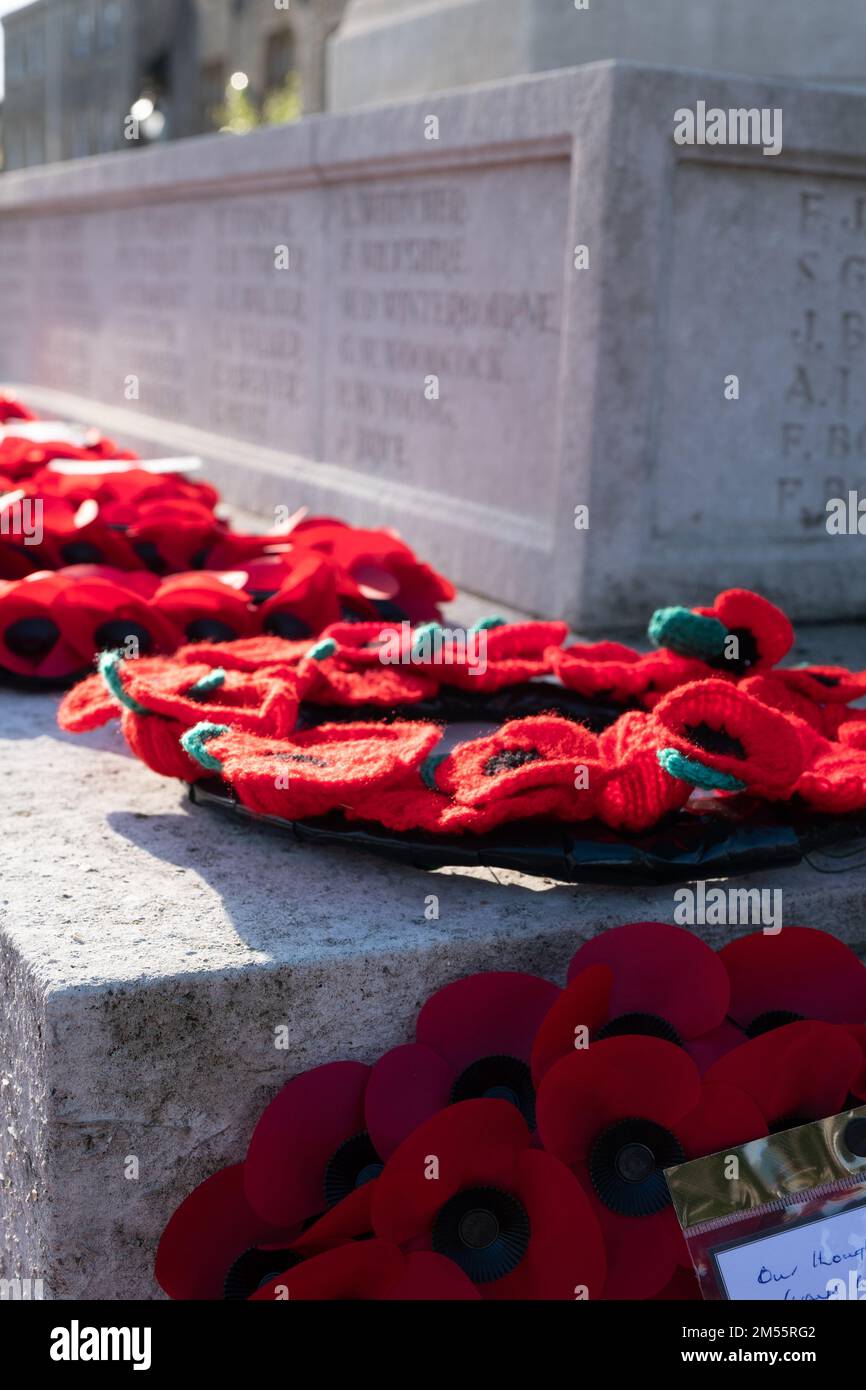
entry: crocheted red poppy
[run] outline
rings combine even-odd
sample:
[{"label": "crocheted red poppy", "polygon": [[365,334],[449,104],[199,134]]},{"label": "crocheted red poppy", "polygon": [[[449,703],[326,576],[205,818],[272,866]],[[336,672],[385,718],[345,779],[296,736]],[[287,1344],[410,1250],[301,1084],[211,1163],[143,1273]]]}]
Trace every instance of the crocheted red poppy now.
[{"label": "crocheted red poppy", "polygon": [[650,621],[649,636],[654,645],[670,649],[686,657],[697,657],[733,677],[770,668],[782,659],[793,643],[793,628],[782,611],[761,596],[744,589],[731,589],[718,594],[711,608],[669,608],[657,610]]},{"label": "crocheted red poppy", "polygon": [[739,689],[757,699],[763,704],[799,719],[819,734],[828,734],[823,707],[788,685],[782,678],[783,673],[779,670],[744,678],[739,684]]},{"label": "crocheted red poppy", "polygon": [[228,670],[274,674],[280,671],[293,672],[310,652],[311,642],[306,638],[293,641],[267,635],[260,635],[224,643],[203,642],[186,644],[175,653],[175,661],[191,664],[203,663]]},{"label": "crocheted red poppy", "polygon": [[507,623],[491,618],[467,630],[443,628],[436,624],[415,630],[411,637],[414,664],[421,670],[436,677],[438,682],[474,692],[491,692],[545,675],[550,671],[550,652],[557,649],[567,635],[566,623],[533,621],[518,623]]},{"label": "crocheted red poppy", "polygon": [[56,681],[87,670],[92,652],[70,629],[62,602],[70,582],[58,573],[36,572],[19,580],[0,582],[0,666],[17,675],[36,680]]},{"label": "crocheted red poppy", "polygon": [[452,1262],[431,1252],[404,1253],[392,1242],[373,1239],[359,1244],[347,1244],[287,1270],[254,1294],[252,1301],[288,1300],[292,1301],[426,1301],[477,1300],[479,1295],[475,1287]]},{"label": "crocheted red poppy", "polygon": [[116,663],[115,672],[126,697],[126,706],[144,715],[157,714],[178,722],[185,730],[202,721],[214,723],[230,720],[234,728],[279,738],[289,735],[295,727],[298,706],[297,685],[292,677],[275,678],[266,674],[252,674],[173,662],[143,662],[136,660]]},{"label": "crocheted red poppy", "polygon": [[866,1020],[866,967],[850,948],[830,933],[805,927],[786,926],[777,936],[756,932],[724,945],[718,957],[730,980],[730,1015],[748,1037],[756,1037],[779,1026],[804,1019],[836,1023],[860,1023]]},{"label": "crocheted red poppy", "polygon": [[304,698],[317,704],[347,707],[371,705],[388,709],[398,706],[415,704],[435,696],[437,689],[435,682],[402,666],[380,665],[365,665],[353,670],[343,670],[339,657],[311,660],[305,668]]},{"label": "crocheted red poppy", "polygon": [[686,928],[651,921],[627,924],[601,932],[579,948],[569,965],[567,986],[538,1030],[532,1055],[533,1074],[538,1082],[554,1061],[575,1049],[578,1028],[586,1029],[594,1041],[625,1034],[658,1037],[682,1047],[719,1027],[727,1015],[731,989],[724,967],[710,947]]},{"label": "crocheted red poppy", "polygon": [[863,1056],[859,1043],[844,1026],[818,1022],[793,1022],[760,1035],[729,1052],[710,1067],[704,1081],[731,1084],[747,1092],[760,1108],[771,1131],[779,1131],[836,1114],[842,1110],[863,1066]]},{"label": "crocheted red poppy", "polygon": [[434,724],[395,722],[387,724],[322,725],[284,740],[265,738],[215,725],[197,726],[184,736],[184,749],[211,771],[218,771],[232,785],[242,803],[256,811],[291,819],[324,814],[330,810],[351,808],[379,790],[406,782],[417,770],[442,733]]},{"label": "crocheted red poppy", "polygon": [[247,594],[221,576],[201,571],[170,576],[161,583],[153,598],[154,606],[167,616],[188,642],[229,642],[236,638],[252,635],[258,628],[257,618]]},{"label": "crocheted red poppy", "polygon": [[607,1298],[645,1299],[656,1296],[676,1274],[678,1265],[690,1268],[691,1261],[670,1201],[664,1170],[679,1163],[766,1134],[762,1113],[747,1094],[733,1086],[703,1086],[696,1065],[683,1049],[653,1036],[612,1036],[562,1058],[548,1070],[539,1087],[537,1110],[539,1131],[545,1148],[569,1165],[584,1187],[603,1233],[608,1261]]},{"label": "crocheted red poppy", "polygon": [[565,685],[589,698],[626,704],[665,692],[689,681],[706,677],[711,669],[704,662],[665,651],[644,654],[615,642],[600,642],[592,644],[576,644],[563,650],[553,648],[547,654],[551,670]]},{"label": "crocheted red poppy", "polygon": [[791,668],[782,668],[773,674],[790,691],[818,704],[845,704],[866,695],[866,671],[853,672],[839,666],[804,666]]},{"label": "crocheted red poppy", "polygon": [[779,711],[773,710],[729,682],[718,680],[694,682],[670,693],[657,705],[653,716],[663,728],[667,745],[679,757],[669,758],[664,749],[658,755],[666,771],[702,786],[734,790],[746,787],[757,794],[775,797],[790,795],[803,769],[805,760],[801,736],[792,721]]},{"label": "crocheted red poppy", "polygon": [[[491,735],[459,745],[439,762],[435,770],[436,786],[462,804],[477,806],[543,788],[563,794],[575,819],[590,817],[604,776],[597,739],[585,728],[559,716],[540,715],[508,722]],[[587,768],[586,787],[578,790],[575,784],[578,768]]]},{"label": "crocheted red poppy", "polygon": [[654,826],[664,817],[682,808],[691,796],[691,786],[682,779],[672,776],[660,765],[657,754],[659,746],[664,742],[661,727],[650,715],[641,711],[628,711],[599,735],[599,747],[608,773],[600,790],[596,811],[597,816],[611,827],[632,832],[639,832]]},{"label": "crocheted red poppy", "polygon": [[822,746],[812,751],[809,764],[796,783],[794,789],[798,795],[816,810],[833,814],[845,814],[863,809],[866,805],[866,750],[846,743],[832,743],[826,740]]},{"label": "crocheted red poppy", "polygon": [[423,1007],[417,1022],[415,1043],[392,1049],[375,1064],[366,1094],[366,1121],[377,1151],[387,1157],[421,1122],[451,1103],[477,1098],[501,1098],[516,1106],[531,1129],[535,1127],[534,1090],[529,1064],[536,1030],[558,996],[560,990],[545,979],[517,972],[491,972],[467,976],[434,993]]},{"label": "crocheted red poppy", "polygon": [[455,1263],[487,1299],[573,1299],[582,1288],[590,1299],[600,1296],[605,1278],[605,1252],[599,1228],[579,1183],[555,1157],[532,1148],[531,1133],[515,1107],[499,1100],[467,1100],[443,1110],[421,1125],[389,1158],[371,1196],[375,1234],[412,1250],[432,1250]]}]

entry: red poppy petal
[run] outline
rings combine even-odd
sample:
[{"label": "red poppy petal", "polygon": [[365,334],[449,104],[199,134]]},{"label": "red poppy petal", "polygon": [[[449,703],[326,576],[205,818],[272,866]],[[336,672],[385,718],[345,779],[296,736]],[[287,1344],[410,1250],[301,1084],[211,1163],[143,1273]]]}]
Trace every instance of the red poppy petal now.
[{"label": "red poppy petal", "polygon": [[292,1248],[297,1254],[306,1258],[350,1241],[369,1236],[372,1230],[372,1197],[375,1179],[357,1188],[304,1230],[292,1243]]},{"label": "red poppy petal", "polygon": [[598,965],[579,972],[560,994],[539,1026],[532,1050],[532,1076],[536,1088],[554,1062],[567,1055],[575,1048],[579,1030],[586,1029],[590,1036],[610,1018],[609,1003],[613,974],[609,967]]},{"label": "red poppy petal", "polygon": [[529,1063],[536,1031],[559,994],[557,986],[539,977],[518,972],[486,972],[465,977],[437,991],[421,1009],[416,1028],[416,1040],[445,1057],[459,1072],[482,1057],[507,1054]]},{"label": "red poppy petal", "polygon": [[700,1076],[693,1061],[681,1048],[653,1037],[629,1035],[607,1038],[556,1062],[543,1079],[537,1095],[537,1127],[545,1147],[571,1166],[585,1157],[599,1134],[620,1119],[641,1117],[670,1129],[701,1102]]},{"label": "red poppy petal", "polygon": [[767,1127],[764,1115],[754,1099],[738,1087],[721,1082],[705,1083],[699,1106],[678,1122],[676,1132],[688,1159],[699,1158],[767,1135]]},{"label": "red poppy petal", "polygon": [[259,1244],[287,1244],[299,1233],[299,1225],[276,1227],[253,1212],[244,1197],[242,1165],[236,1164],[218,1171],[192,1191],[171,1217],[161,1237],[156,1255],[155,1276],[160,1286],[172,1299],[222,1299],[226,1275],[237,1258],[252,1246]]},{"label": "red poppy petal", "polygon": [[719,1027],[697,1038],[687,1040],[684,1047],[696,1064],[702,1075],[718,1060],[737,1047],[741,1046],[746,1039],[743,1031],[729,1020],[725,1020]]},{"label": "red poppy petal", "polygon": [[698,1279],[691,1267],[687,1269],[681,1265],[668,1284],[655,1297],[655,1301],[701,1301],[703,1297]]},{"label": "red poppy petal", "polygon": [[396,1245],[379,1239],[347,1244],[326,1252],[285,1271],[256,1292],[249,1301],[319,1301],[376,1300],[386,1296],[386,1290],[399,1280],[405,1268],[405,1257]]},{"label": "red poppy petal", "polygon": [[383,1296],[390,1301],[424,1301],[479,1300],[481,1296],[478,1289],[454,1262],[433,1252],[422,1251],[406,1255],[404,1268],[394,1284],[389,1285]]},{"label": "red poppy petal", "polygon": [[605,1300],[640,1300],[654,1298],[664,1289],[675,1274],[680,1263],[689,1263],[685,1242],[672,1206],[650,1216],[632,1217],[618,1215],[601,1203],[595,1194],[585,1164],[579,1164],[576,1169],[602,1233],[607,1257],[607,1274],[603,1295]]},{"label": "red poppy petal", "polygon": [[774,1011],[790,1011],[811,1019],[828,1022],[860,1022],[866,1019],[866,967],[848,946],[828,932],[805,927],[787,926],[775,936],[757,932],[731,942],[720,950],[719,958],[729,974],[731,986],[730,1014],[744,1029],[762,1014]]},{"label": "red poppy petal", "polygon": [[320,1212],[324,1206],[324,1173],[328,1160],[342,1144],[364,1130],[364,1094],[371,1068],[359,1062],[342,1061],[315,1068],[292,1079],[267,1106],[255,1128],[244,1165],[246,1199],[261,1216],[278,1225],[303,1220]]},{"label": "red poppy petal", "polygon": [[530,1141],[529,1130],[516,1108],[505,1101],[482,1099],[462,1102],[449,1107],[425,1122],[393,1153],[375,1184],[373,1196],[373,1223],[377,1235],[402,1243],[428,1233],[437,1212],[454,1193],[467,1186],[499,1187],[506,1191],[513,1190],[516,1161]]},{"label": "red poppy petal", "polygon": [[696,935],[684,928],[660,922],[640,922],[627,924],[601,933],[577,950],[569,967],[568,978],[589,966],[600,964],[610,967],[614,975],[609,1008],[612,1017],[635,1012],[652,1013],[670,1022],[682,1038],[696,1037],[718,1026],[726,1016],[729,1003],[729,985],[726,971],[713,950]]},{"label": "red poppy petal", "polygon": [[394,1048],[384,1055],[373,1067],[367,1088],[365,1102],[366,1126],[376,1151],[385,1159],[424,1121],[448,1105],[455,1075],[453,1066],[430,1048],[421,1044],[411,1044]]},{"label": "red poppy petal", "polygon": [[529,1217],[531,1235],[527,1251],[513,1273],[480,1288],[482,1296],[499,1300],[592,1300],[600,1297],[604,1286],[607,1264],[602,1233],[591,1204],[580,1183],[567,1167],[552,1155],[531,1149],[519,1158],[512,1193],[521,1201]]},{"label": "red poppy petal", "polygon": [[747,1092],[757,1102],[770,1128],[788,1120],[793,1124],[826,1117],[839,1112],[862,1065],[862,1054],[856,1039],[843,1027],[824,1023],[801,1022],[788,1025],[750,1040],[715,1063],[706,1073],[705,1084],[727,1082]]}]

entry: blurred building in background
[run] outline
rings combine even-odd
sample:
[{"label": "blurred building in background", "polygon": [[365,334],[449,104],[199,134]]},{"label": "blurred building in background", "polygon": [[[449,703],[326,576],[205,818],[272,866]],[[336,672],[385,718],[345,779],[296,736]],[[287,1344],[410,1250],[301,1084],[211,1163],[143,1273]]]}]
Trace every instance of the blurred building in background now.
[{"label": "blurred building in background", "polygon": [[337,109],[406,98],[452,87],[609,59],[863,86],[866,82],[866,2],[860,0],[670,0],[349,0],[340,31],[330,50],[330,105]]},{"label": "blurred building in background", "polygon": [[[4,167],[12,169],[122,149],[133,150],[149,143],[223,129],[241,131],[266,121],[288,120],[326,106],[325,48],[341,17],[346,0],[180,0],[37,0],[4,18],[6,87],[3,114]],[[138,138],[127,138],[129,113],[138,118]]]}]

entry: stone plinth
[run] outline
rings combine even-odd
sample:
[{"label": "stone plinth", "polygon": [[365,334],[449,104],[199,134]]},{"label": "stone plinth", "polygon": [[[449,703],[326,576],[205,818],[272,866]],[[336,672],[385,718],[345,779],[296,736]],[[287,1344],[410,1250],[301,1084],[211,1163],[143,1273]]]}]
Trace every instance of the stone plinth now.
[{"label": "stone plinth", "polygon": [[802,5],[796,0],[727,0],[653,0],[649,5],[630,0],[350,0],[329,50],[329,106],[339,110],[366,104],[393,101],[463,85],[602,60],[621,60],[858,85],[866,83],[866,14],[860,0],[825,0],[819,5]]},{"label": "stone plinth", "polygon": [[[758,587],[800,619],[857,616],[863,609],[864,538],[826,533],[827,501],[866,489],[866,432],[860,403],[866,383],[866,158],[866,95],[607,65],[596,66],[237,137],[220,136],[3,177],[0,183],[0,372],[45,412],[76,415],[162,455],[200,454],[227,495],[261,511],[303,505],[365,525],[390,524],[457,582],[505,603],[600,630],[641,621],[658,604],[705,602],[726,585]],[[782,111],[783,151],[768,157],[758,145],[677,145],[675,112],[708,108]]]},{"label": "stone plinth", "polygon": [[[625,920],[674,919],[674,888],[629,890],[579,888],[499,871],[426,873],[348,852],[298,846],[286,837],[190,807],[180,784],[161,779],[133,759],[113,726],[85,739],[59,735],[54,724],[56,697],[0,693],[0,794],[4,809],[4,867],[0,901],[0,1278],[42,1279],[47,1298],[157,1298],[151,1263],[160,1231],[178,1202],[217,1167],[241,1158],[258,1113],[283,1082],[297,1070],[345,1057],[369,1061],[410,1035],[418,1008],[433,989],[474,969],[522,969],[560,980],[579,941]],[[866,955],[863,910],[866,870],[823,858],[815,863],[736,881],[738,886],[781,889],[784,923],[825,927]],[[798,656],[866,665],[863,633],[832,647],[823,632],[807,639]],[[716,947],[749,927],[700,928]],[[276,1050],[274,1030],[289,1025],[289,1050]],[[439,896],[439,920],[425,920],[430,893]]]}]

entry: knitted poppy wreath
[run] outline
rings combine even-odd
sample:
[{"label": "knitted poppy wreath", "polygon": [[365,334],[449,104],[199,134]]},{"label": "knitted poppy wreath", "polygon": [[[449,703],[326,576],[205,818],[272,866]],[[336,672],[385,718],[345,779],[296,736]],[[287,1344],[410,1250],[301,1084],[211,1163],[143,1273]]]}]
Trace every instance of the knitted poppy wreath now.
[{"label": "knitted poppy wreath", "polygon": [[[435,993],[419,1012],[414,1040],[389,1050],[374,1065],[339,1060],[294,1077],[274,1096],[253,1130],[245,1159],[210,1176],[188,1196],[168,1222],[156,1256],[156,1278],[173,1299],[647,1299],[700,1297],[690,1257],[671,1205],[664,1168],[818,1118],[857,1108],[866,1098],[866,967],[837,939],[806,927],[746,936],[717,953],[686,929],[662,923],[635,923],[605,931],[581,946],[571,962],[566,988],[520,972],[489,972],[458,979]],[[437,1161],[437,1181],[429,1181],[431,1154]]]},{"label": "knitted poppy wreath", "polygon": [[[462,634],[444,633],[452,659],[434,664],[428,646],[441,628],[335,623],[313,644],[266,635],[242,637],[230,643],[192,643],[168,658],[125,660],[117,653],[103,653],[99,673],[73,688],[60,707],[59,724],[69,731],[84,731],[120,714],[127,742],[155,771],[194,782],[217,774],[248,810],[288,821],[337,811],[347,822],[372,822],[397,833],[484,834],[508,822],[543,819],[574,823],[590,820],[631,835],[651,829],[685,807],[695,789],[723,798],[738,794],[842,817],[866,810],[866,745],[864,715],[838,700],[822,706],[772,674],[734,678],[711,675],[676,687],[652,702],[652,709],[606,710],[607,727],[596,733],[586,726],[604,707],[592,703],[569,709],[570,691],[543,672],[551,662],[550,637],[564,638],[563,625],[488,619]],[[496,722],[505,695],[532,682],[548,712],[504,721],[493,732],[456,742],[442,736],[451,691],[461,699],[472,677],[470,639],[484,635],[488,646],[474,716]],[[81,582],[82,647],[104,623],[105,581]],[[188,601],[186,576],[162,582],[177,616]],[[120,622],[138,623],[146,600],[130,595]],[[268,710],[290,708],[293,717],[271,722]],[[405,761],[400,743],[424,753]],[[859,691],[858,678],[848,672],[847,690]],[[347,782],[349,762],[358,764]]]}]

